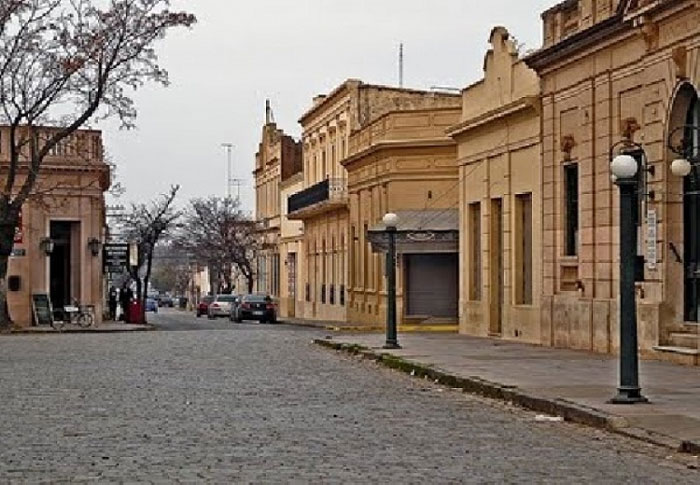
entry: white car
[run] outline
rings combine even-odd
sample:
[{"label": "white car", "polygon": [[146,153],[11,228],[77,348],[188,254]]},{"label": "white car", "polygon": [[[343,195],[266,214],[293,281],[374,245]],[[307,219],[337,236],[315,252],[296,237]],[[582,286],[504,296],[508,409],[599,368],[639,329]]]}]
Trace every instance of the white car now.
[{"label": "white car", "polygon": [[214,319],[218,317],[229,317],[231,310],[232,306],[237,300],[237,295],[216,295],[213,301],[209,304],[208,309],[208,319]]}]

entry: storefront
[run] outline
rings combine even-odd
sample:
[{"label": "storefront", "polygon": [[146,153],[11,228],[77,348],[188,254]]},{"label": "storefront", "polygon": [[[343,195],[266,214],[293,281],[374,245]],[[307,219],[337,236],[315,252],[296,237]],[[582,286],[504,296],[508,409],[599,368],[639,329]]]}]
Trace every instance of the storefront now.
[{"label": "storefront", "polygon": [[[96,131],[80,131],[61,145],[60,150],[47,156],[35,192],[23,206],[21,219],[8,269],[8,303],[10,315],[16,326],[35,326],[32,303],[34,295],[46,294],[55,311],[75,302],[93,307],[97,323],[101,322],[103,311],[103,286],[102,247],[105,218],[104,192],[110,187],[110,172],[102,157],[101,133]],[[8,140],[4,135],[0,140]]]}]

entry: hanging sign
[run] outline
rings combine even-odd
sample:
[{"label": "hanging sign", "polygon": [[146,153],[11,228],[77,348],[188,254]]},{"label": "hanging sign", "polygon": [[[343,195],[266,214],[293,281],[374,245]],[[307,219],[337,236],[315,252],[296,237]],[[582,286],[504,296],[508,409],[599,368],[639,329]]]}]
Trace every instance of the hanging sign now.
[{"label": "hanging sign", "polygon": [[658,215],[656,209],[648,209],[647,214],[647,223],[646,246],[646,264],[648,269],[653,270],[657,269],[658,259],[657,247],[658,229]]},{"label": "hanging sign", "polygon": [[119,274],[126,272],[128,268],[130,252],[128,244],[108,243],[103,246],[103,261],[104,273]]}]

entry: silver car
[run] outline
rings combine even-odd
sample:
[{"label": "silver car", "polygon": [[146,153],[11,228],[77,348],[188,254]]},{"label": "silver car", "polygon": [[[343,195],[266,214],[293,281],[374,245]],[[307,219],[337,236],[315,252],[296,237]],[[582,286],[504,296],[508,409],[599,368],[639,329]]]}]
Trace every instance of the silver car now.
[{"label": "silver car", "polygon": [[232,306],[237,300],[237,295],[216,295],[213,301],[209,304],[208,309],[208,319],[214,319],[218,317],[229,317],[231,310]]}]

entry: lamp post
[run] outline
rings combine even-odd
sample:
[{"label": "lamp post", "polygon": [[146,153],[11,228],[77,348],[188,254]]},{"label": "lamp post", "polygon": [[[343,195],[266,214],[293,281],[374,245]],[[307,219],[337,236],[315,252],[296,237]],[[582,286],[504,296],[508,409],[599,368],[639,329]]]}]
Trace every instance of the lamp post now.
[{"label": "lamp post", "polygon": [[693,115],[693,124],[681,125],[670,132],[668,139],[668,148],[679,157],[671,163],[671,171],[674,176],[683,179],[683,210],[684,254],[683,258],[679,257],[684,266],[684,291],[685,295],[684,310],[685,319],[691,321],[697,321],[700,316],[699,304],[700,298],[700,235],[698,234],[700,207],[700,109],[695,108]]},{"label": "lamp post", "polygon": [[396,308],[396,235],[399,218],[395,213],[388,213],[383,217],[383,221],[388,239],[388,249],[386,259],[387,287],[388,285],[387,298],[386,342],[383,349],[400,349],[398,342],[397,331]]},{"label": "lamp post", "polygon": [[[619,311],[620,345],[620,369],[618,393],[610,402],[614,404],[630,404],[648,402],[642,394],[639,384],[638,359],[637,321],[635,294],[635,281],[636,229],[633,216],[638,183],[637,176],[639,167],[636,159],[627,153],[622,153],[612,158],[615,146],[611,152],[611,169],[613,182],[620,188],[620,225],[619,229],[620,239],[619,243],[620,255],[620,307]],[[634,148],[641,149],[636,143]],[[628,146],[633,143],[623,142]]]}]

